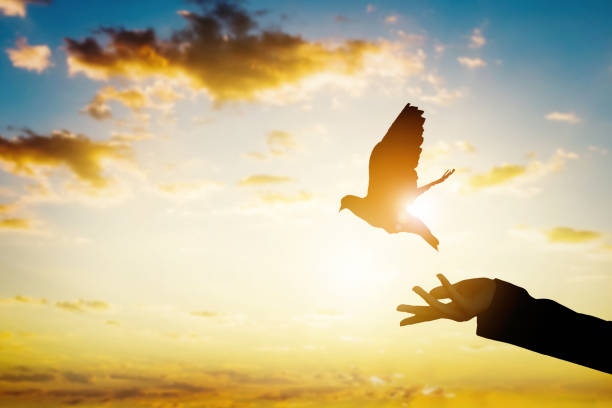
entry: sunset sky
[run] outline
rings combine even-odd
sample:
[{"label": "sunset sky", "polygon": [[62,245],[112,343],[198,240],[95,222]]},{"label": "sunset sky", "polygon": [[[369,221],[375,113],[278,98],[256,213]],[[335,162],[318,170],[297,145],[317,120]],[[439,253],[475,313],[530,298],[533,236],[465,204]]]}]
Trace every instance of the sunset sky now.
[{"label": "sunset sky", "polygon": [[[293,1],[277,2],[0,0],[0,405],[14,407],[106,406],[111,407],[517,407],[612,406],[611,375],[475,336],[476,319],[463,324],[445,320],[400,328],[399,303],[422,304],[412,286],[437,287],[436,273],[443,273],[452,281],[481,276],[506,280],[527,289],[533,297],[552,299],[580,312],[612,320],[612,218],[610,214],[612,161],[612,2],[420,1]],[[432,181],[451,168],[457,169],[449,180],[420,197],[410,210],[428,225],[441,242],[438,253],[417,235],[385,233],[347,212],[337,213],[342,195],[367,193],[369,153],[407,102],[425,111],[424,145],[418,170],[420,185]]]}]

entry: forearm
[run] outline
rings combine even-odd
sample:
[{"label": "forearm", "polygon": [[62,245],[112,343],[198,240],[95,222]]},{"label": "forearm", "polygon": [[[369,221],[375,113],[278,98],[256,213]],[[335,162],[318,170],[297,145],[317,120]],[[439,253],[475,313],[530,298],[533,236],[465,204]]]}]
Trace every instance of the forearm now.
[{"label": "forearm", "polygon": [[439,181],[435,181],[417,188],[417,193],[418,195],[422,194],[427,191],[433,186],[439,183],[437,182]]},{"label": "forearm", "polygon": [[483,337],[508,343],[606,372],[612,374],[612,359],[609,347],[612,341],[612,323],[595,317],[577,313],[553,301],[546,299],[534,299],[524,289],[495,278],[496,288],[492,303],[486,311],[478,315],[477,334]]}]

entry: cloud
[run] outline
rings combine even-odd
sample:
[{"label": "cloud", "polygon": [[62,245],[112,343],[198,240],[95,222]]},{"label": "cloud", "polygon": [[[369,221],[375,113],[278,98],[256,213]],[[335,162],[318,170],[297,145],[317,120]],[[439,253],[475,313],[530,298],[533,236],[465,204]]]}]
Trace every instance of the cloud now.
[{"label": "cloud", "polygon": [[475,147],[470,143],[466,141],[459,141],[455,142],[455,144],[460,150],[466,153],[475,153],[476,151]]},{"label": "cloud", "polygon": [[202,310],[204,311],[196,311],[190,312],[190,315],[200,317],[215,317],[220,316],[220,313],[212,311],[206,310]]},{"label": "cloud", "polygon": [[15,174],[29,176],[36,176],[40,167],[54,168],[67,167],[77,178],[90,184],[91,187],[100,188],[105,187],[108,183],[109,179],[103,175],[103,163],[106,161],[129,160],[131,151],[127,145],[100,141],[94,141],[83,135],[76,135],[65,130],[54,131],[49,135],[38,134],[26,128],[24,134],[12,139],[8,139],[0,135],[0,162],[5,170]]},{"label": "cloud", "polygon": [[87,374],[70,371],[67,371],[62,373],[62,375],[68,382],[82,384],[87,384],[91,383],[92,376]]},{"label": "cloud", "polygon": [[397,22],[398,20],[398,16],[396,15],[390,15],[385,18],[385,23],[388,24],[393,24]]},{"label": "cloud", "polygon": [[144,140],[152,138],[154,136],[150,133],[145,131],[139,131],[132,133],[127,133],[111,132],[111,140],[120,143],[124,143]]},{"label": "cloud", "polygon": [[138,112],[142,108],[150,106],[151,102],[149,100],[148,96],[138,89],[136,88],[131,88],[123,90],[119,90],[112,86],[107,86],[98,91],[90,103],[84,108],[82,112],[86,113],[99,120],[106,119],[112,117],[111,108],[105,103],[108,101],[114,100],[133,110]]},{"label": "cloud", "polygon": [[268,155],[275,156],[284,156],[288,154],[292,151],[298,149],[298,144],[292,134],[288,132],[280,130],[272,130],[266,136],[266,143],[269,151],[265,153],[259,152],[249,152],[245,154],[245,157],[260,160],[267,160]]},{"label": "cloud", "polygon": [[63,310],[73,312],[83,312],[89,310],[106,310],[110,308],[110,305],[106,302],[98,300],[88,300],[81,299],[74,301],[59,301],[55,303],[55,306]]},{"label": "cloud", "polygon": [[7,214],[12,212],[17,208],[17,204],[16,203],[13,203],[9,204],[0,204],[0,214]]},{"label": "cloud", "polygon": [[458,151],[463,153],[467,153],[472,154],[476,152],[476,148],[470,143],[462,140],[459,140],[454,142],[438,141],[434,145],[428,146],[423,150],[422,155],[425,158],[431,160],[440,158],[448,156]]},{"label": "cloud", "polygon": [[364,57],[367,53],[379,51],[379,46],[370,42],[358,40],[348,40],[335,45],[309,41],[298,35],[289,34],[279,30],[269,30],[259,29],[256,17],[232,2],[220,1],[209,7],[204,4],[202,14],[183,10],[178,13],[187,21],[187,28],[173,32],[169,40],[161,40],[153,29],[138,30],[102,28],[98,31],[107,38],[107,43],[102,43],[92,37],[81,40],[66,38],[67,61],[70,75],[81,73],[94,80],[105,80],[116,77],[140,80],[156,77],[162,77],[183,80],[195,89],[204,90],[217,102],[257,99],[258,93],[288,84],[294,84],[311,75],[325,72],[350,75],[361,69]]},{"label": "cloud", "polygon": [[480,189],[500,185],[518,177],[526,173],[527,169],[526,166],[518,165],[505,164],[503,165],[494,167],[488,172],[471,176],[468,182],[469,186],[474,189]]},{"label": "cloud", "polygon": [[545,234],[549,242],[554,243],[582,243],[592,241],[600,238],[603,236],[600,232],[589,230],[577,230],[570,227],[555,227],[555,228],[545,231]]},{"label": "cloud", "polygon": [[292,178],[284,176],[277,176],[265,174],[259,174],[257,175],[252,175],[245,178],[241,180],[238,184],[241,186],[251,186],[271,184],[281,183],[285,183],[294,181]]},{"label": "cloud", "polygon": [[481,31],[479,28],[475,28],[472,32],[471,36],[470,37],[470,47],[473,48],[480,48],[486,44],[486,40]]},{"label": "cloud", "polygon": [[156,186],[160,192],[173,195],[194,196],[207,190],[212,187],[216,187],[220,186],[220,183],[208,180],[197,180],[193,181],[188,181],[165,183],[160,183]]},{"label": "cloud", "polygon": [[50,66],[53,65],[50,60],[51,55],[51,51],[47,45],[28,45],[26,38],[22,37],[17,40],[16,44],[16,48],[10,48],[6,50],[10,60],[14,67],[21,68],[31,71],[35,71],[40,73]]},{"label": "cloud", "polygon": [[608,149],[601,147],[593,145],[591,145],[587,147],[589,151],[596,152],[602,155],[607,155],[608,153]]},{"label": "cloud", "polygon": [[367,13],[371,13],[375,11],[376,9],[376,7],[374,5],[370,4],[369,3],[366,7],[366,11]]},{"label": "cloud", "polygon": [[32,225],[31,220],[23,218],[12,217],[10,218],[5,218],[0,220],[0,230],[27,230],[31,229]]},{"label": "cloud", "polygon": [[89,104],[85,106],[81,112],[86,113],[96,119],[100,120],[107,119],[112,117],[112,112],[110,106],[106,103],[110,101],[115,101],[129,108],[139,114],[143,108],[153,108],[162,110],[169,112],[175,102],[183,97],[183,95],[174,90],[173,86],[163,81],[156,81],[153,85],[141,88],[135,87],[131,87],[124,89],[118,89],[113,86],[107,86],[100,89],[92,99]]},{"label": "cloud", "polygon": [[523,181],[521,182],[533,181],[552,173],[560,172],[565,167],[568,160],[575,160],[579,158],[578,154],[558,148],[547,162],[541,162],[533,157],[529,163],[525,164],[504,164],[496,166],[484,173],[474,174],[468,178],[467,183],[463,191],[472,191],[499,187],[508,185],[514,182]]},{"label": "cloud", "polygon": [[464,92],[460,90],[450,90],[444,87],[440,87],[435,89],[435,93],[427,95],[417,95],[424,101],[431,102],[440,105],[448,105],[458,99],[464,96]]},{"label": "cloud", "polygon": [[3,15],[8,16],[17,16],[22,18],[26,16],[26,10],[27,4],[37,4],[46,5],[51,4],[51,0],[0,0],[0,11]]},{"label": "cloud", "polygon": [[51,381],[55,378],[52,374],[36,373],[21,373],[17,374],[4,374],[0,375],[0,381],[7,382],[15,383],[24,382],[47,382]]},{"label": "cloud", "polygon": [[509,231],[511,234],[523,239],[536,243],[547,243],[552,247],[559,246],[566,250],[571,246],[578,248],[586,248],[581,245],[587,245],[592,251],[592,253],[602,252],[606,252],[606,244],[603,239],[606,235],[600,231],[592,230],[581,230],[566,226],[559,226],[547,229],[532,227],[525,225],[517,225]]},{"label": "cloud", "polygon": [[487,66],[487,62],[484,60],[480,58],[462,57],[458,57],[457,60],[460,64],[465,66],[471,69],[479,68]]},{"label": "cloud", "polygon": [[558,112],[554,111],[556,112],[551,112],[546,115],[545,119],[552,121],[565,122],[565,123],[574,124],[578,123],[582,120],[574,113],[572,112]]},{"label": "cloud", "polygon": [[259,152],[249,152],[244,154],[245,157],[254,159],[259,160],[266,160],[267,158],[266,154]]},{"label": "cloud", "polygon": [[293,150],[298,146],[293,135],[289,132],[278,130],[273,130],[267,134],[267,144],[269,148],[270,153],[274,155],[279,156],[286,155],[289,151]]},{"label": "cloud", "polygon": [[40,305],[44,305],[48,304],[47,299],[43,298],[37,299],[22,295],[18,295],[11,298],[0,298],[0,304],[27,304]]}]

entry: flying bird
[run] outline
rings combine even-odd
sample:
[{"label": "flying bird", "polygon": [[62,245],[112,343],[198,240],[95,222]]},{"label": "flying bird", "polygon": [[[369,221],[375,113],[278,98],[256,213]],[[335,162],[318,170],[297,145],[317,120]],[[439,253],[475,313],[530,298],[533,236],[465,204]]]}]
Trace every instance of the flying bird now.
[{"label": "flying bird", "polygon": [[389,233],[405,232],[418,234],[434,248],[438,250],[439,241],[422,221],[406,211],[406,206],[411,203],[419,196],[435,185],[441,183],[454,173],[454,169],[446,171],[442,177],[421,187],[417,187],[418,176],[416,170],[422,149],[423,137],[423,125],[426,119],[422,116],[423,112],[415,106],[407,104],[392,124],[383,138],[374,148],[371,154],[369,162],[369,182],[367,195],[363,198],[353,195],[346,195],[341,200],[340,210],[348,209],[374,227],[382,228]]}]

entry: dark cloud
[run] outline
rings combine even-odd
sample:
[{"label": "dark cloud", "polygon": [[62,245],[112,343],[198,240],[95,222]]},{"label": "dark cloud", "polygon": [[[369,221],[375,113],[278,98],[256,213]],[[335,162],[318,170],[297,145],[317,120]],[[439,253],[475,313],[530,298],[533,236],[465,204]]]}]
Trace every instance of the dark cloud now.
[{"label": "dark cloud", "polygon": [[91,383],[92,377],[91,375],[87,374],[79,373],[70,371],[62,372],[62,376],[69,382],[81,384],[87,384]]},{"label": "dark cloud", "polygon": [[15,367],[12,373],[8,373],[0,374],[0,381],[15,383],[26,382],[47,382],[51,381],[55,379],[54,375],[47,372],[38,372],[34,371],[27,367]]},{"label": "dark cloud", "polygon": [[193,88],[206,90],[217,102],[255,99],[258,92],[278,88],[286,84],[295,83],[310,75],[323,72],[350,74],[361,68],[364,55],[368,52],[375,52],[380,49],[376,44],[360,40],[349,40],[335,46],[309,41],[298,35],[289,34],[277,29],[260,29],[256,20],[257,13],[250,13],[234,2],[219,1],[200,3],[203,12],[179,11],[187,23],[186,28],[174,32],[169,39],[159,39],[154,29],[134,30],[122,28],[102,28],[97,32],[108,40],[102,43],[97,38],[65,39],[70,74],[82,73],[93,79],[104,80],[114,77],[122,77],[137,80],[158,76],[186,79]]}]

